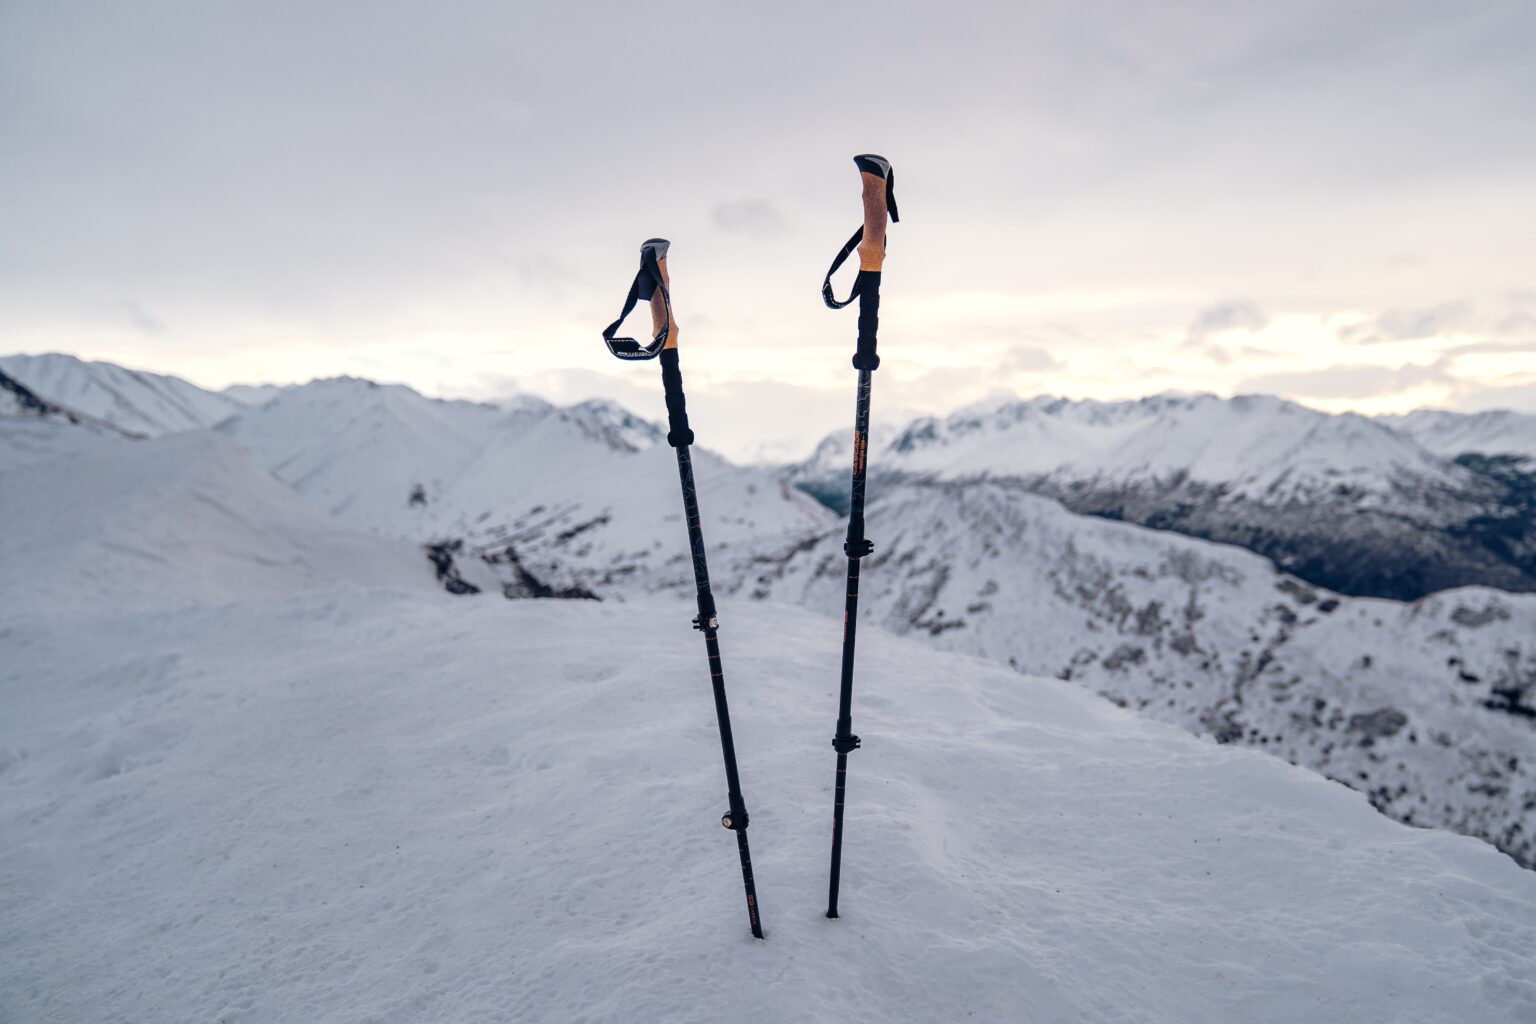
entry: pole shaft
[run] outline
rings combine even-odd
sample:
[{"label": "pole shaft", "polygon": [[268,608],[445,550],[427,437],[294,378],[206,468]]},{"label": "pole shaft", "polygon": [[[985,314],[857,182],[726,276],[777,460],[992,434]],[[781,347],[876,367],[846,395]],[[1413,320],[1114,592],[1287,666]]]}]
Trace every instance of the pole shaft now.
[{"label": "pole shaft", "polygon": [[675,448],[696,585],[700,628],[704,634],[727,784],[730,813],[738,824],[735,830],[752,935],[763,938],[746,829],[740,822],[746,819],[746,811],[741,791],[717,632],[716,612],[710,584],[704,541],[689,446],[682,445]]},{"label": "pole shaft", "polygon": [[[844,740],[851,736],[851,707],[854,670],[861,552],[858,546],[864,542],[864,513],[872,372],[862,368],[858,374],[848,546],[849,554],[842,652],[837,739]],[[827,917],[836,919],[840,881],[847,761],[846,752],[838,751],[834,795],[834,812]]]}]

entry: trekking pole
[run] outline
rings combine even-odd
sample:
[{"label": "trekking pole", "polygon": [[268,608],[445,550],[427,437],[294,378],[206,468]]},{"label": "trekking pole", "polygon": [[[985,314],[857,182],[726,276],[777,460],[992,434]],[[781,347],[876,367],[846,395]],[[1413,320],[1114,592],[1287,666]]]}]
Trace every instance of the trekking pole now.
[{"label": "trekking pole", "polygon": [[[676,454],[696,586],[698,614],[692,625],[704,635],[727,783],[728,809],[720,824],[735,832],[751,930],[755,938],[763,938],[747,836],[748,816],[741,791],[717,634],[718,621],[710,584],[690,451],[695,436],[689,427],[679,365],[678,328],[672,317],[666,260],[670,242],[653,238],[642,244],[640,267],[620,317],[602,333],[611,353],[624,360],[645,360],[660,356],[669,429],[667,440]],[[650,302],[654,336],[650,344],[643,346],[632,338],[615,338],[615,333],[640,299]]]},{"label": "trekking pole", "polygon": [[[843,821],[848,754],[861,746],[861,740],[851,732],[851,707],[857,619],[860,560],[871,553],[874,546],[863,536],[871,378],[879,363],[876,347],[880,282],[885,249],[887,220],[900,221],[893,193],[894,174],[888,159],[867,153],[853,158],[861,174],[864,222],[839,252],[826,276],[821,293],[829,308],[840,309],[859,299],[857,347],[852,363],[858,374],[849,524],[844,548],[848,559],[838,719],[832,745],[837,755],[827,918],[837,918],[843,836]],[[830,279],[857,247],[860,267],[853,290],[845,301],[835,299]]]}]

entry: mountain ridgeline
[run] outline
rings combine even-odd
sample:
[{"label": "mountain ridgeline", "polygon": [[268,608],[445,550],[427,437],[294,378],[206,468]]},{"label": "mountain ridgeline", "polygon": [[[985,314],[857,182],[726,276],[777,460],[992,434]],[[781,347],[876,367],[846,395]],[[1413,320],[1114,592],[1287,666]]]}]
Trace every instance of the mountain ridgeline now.
[{"label": "mountain ridgeline", "polygon": [[[1480,585],[1516,592],[1536,592],[1536,417],[1423,413],[1385,420],[1322,413],[1270,396],[1236,397],[1158,395],[1134,402],[1108,403],[1048,398],[993,401],[940,418],[923,418],[875,437],[870,460],[874,491],[898,481],[959,483],[989,480],[1054,499],[1075,512],[1245,547],[1311,584],[1352,595],[1412,600],[1459,586]],[[808,461],[786,468],[785,477],[837,512],[846,500],[847,443],[836,435],[825,440]]]}]

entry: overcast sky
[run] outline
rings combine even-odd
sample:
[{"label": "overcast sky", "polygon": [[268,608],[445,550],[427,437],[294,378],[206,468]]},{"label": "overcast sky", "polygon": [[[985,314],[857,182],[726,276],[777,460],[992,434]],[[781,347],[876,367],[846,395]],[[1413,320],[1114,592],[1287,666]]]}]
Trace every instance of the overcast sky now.
[{"label": "overcast sky", "polygon": [[890,230],[875,418],[949,409],[999,390],[1122,399],[1167,389],[1278,393],[1326,409],[1536,407],[1536,2],[1296,0],[1260,3],[1114,0],[1031,3],[579,4],[0,0],[0,351],[63,351],[178,374],[207,386],[347,373],[409,383],[430,394],[487,398],[526,389],[565,401],[604,394],[659,416],[656,364],[619,364],[598,335],[618,311],[646,236],[667,236],[690,400],[700,441],[734,454],[791,452],[852,419],[854,309],[830,313],[817,294],[828,261],[860,219],[854,152],[881,151],[895,163],[903,222]]}]

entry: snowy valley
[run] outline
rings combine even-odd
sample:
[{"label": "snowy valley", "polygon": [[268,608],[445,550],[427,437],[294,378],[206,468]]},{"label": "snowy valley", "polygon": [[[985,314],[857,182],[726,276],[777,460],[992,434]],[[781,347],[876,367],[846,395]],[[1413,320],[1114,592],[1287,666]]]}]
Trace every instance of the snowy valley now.
[{"label": "snowy valley", "polygon": [[[742,1020],[1525,1021],[1536,1015],[1536,872],[1536,844],[1536,596],[1476,585],[1403,602],[1329,592],[1242,548],[1074,511],[1027,479],[1040,463],[948,462],[916,442],[873,493],[862,641],[844,921],[821,920],[842,561],[840,520],[779,472],[695,452],[733,702],[768,944],[746,938],[732,856],[716,819],[724,801],[701,649],[688,623],[690,583],[672,455],[653,424],[610,403],[454,403],[360,380],[328,380],[217,403],[150,375],[90,371],[113,390],[76,411],[48,389],[100,396],[56,361],[44,377],[7,356],[0,396],[1,641],[0,826],[0,992],[18,1020],[89,1020],[107,1005],[128,1019],[719,1020],[722,986]],[[1425,489],[1467,502],[1468,471],[1383,426],[1334,426],[1361,501],[1420,517]],[[1279,449],[1261,466],[1247,449],[1183,460],[1193,476],[1244,465],[1225,493],[1248,500],[1322,501],[1326,461],[1315,450]],[[495,594],[602,599],[503,602]],[[1104,461],[1100,479],[1144,479]]]}]

